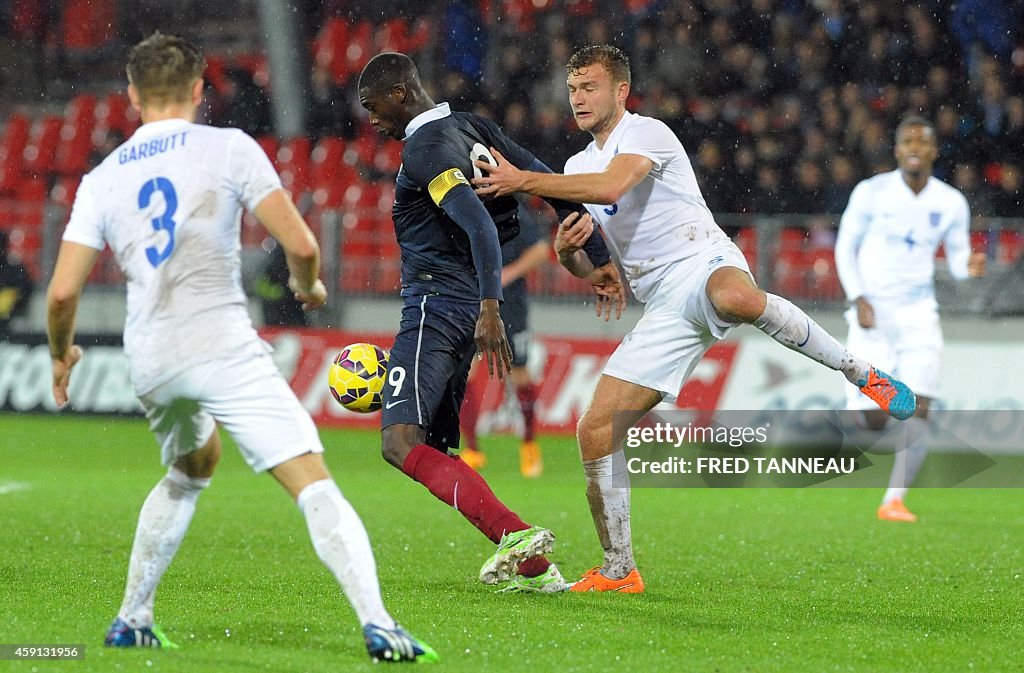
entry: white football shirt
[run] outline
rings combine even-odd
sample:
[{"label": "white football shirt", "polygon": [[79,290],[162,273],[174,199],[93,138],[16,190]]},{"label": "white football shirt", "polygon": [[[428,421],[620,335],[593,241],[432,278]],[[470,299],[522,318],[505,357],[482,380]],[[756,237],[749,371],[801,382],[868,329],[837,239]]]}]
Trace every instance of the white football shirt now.
[{"label": "white football shirt", "polygon": [[81,181],[63,239],[102,250],[109,244],[127,281],[127,314],[123,340],[137,394],[145,394],[188,367],[223,356],[265,353],[269,350],[252,327],[240,278],[240,218],[243,206],[250,210],[282,184],[272,165],[255,141],[239,129],[215,128],[176,119],[146,123]]},{"label": "white football shirt", "polygon": [[921,304],[936,308],[934,292],[935,255],[940,244],[944,244],[949,271],[959,281],[968,276],[968,259],[970,254],[969,227],[970,218],[968,202],[960,191],[936,178],[930,178],[919,195],[914,193],[897,170],[872,177],[859,183],[852,193],[841,219],[835,250],[837,269],[844,290],[850,301],[862,296],[873,303],[894,304]]},{"label": "white football shirt", "polygon": [[594,140],[581,152],[569,158],[564,169],[565,174],[602,173],[617,154],[636,154],[650,159],[654,165],[650,172],[614,205],[584,205],[594,220],[600,226],[610,249],[622,265],[634,294],[639,301],[646,302],[659,282],[675,263],[695,256],[712,244],[728,238],[715,222],[699,189],[693,169],[685,151],[675,134],[660,120],[626,112],[601,149]]}]

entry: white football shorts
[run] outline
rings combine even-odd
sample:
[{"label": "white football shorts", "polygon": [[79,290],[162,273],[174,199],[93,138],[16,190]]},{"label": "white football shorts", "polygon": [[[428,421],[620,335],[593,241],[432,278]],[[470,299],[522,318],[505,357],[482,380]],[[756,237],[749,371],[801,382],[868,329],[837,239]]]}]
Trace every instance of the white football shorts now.
[{"label": "white football shorts", "polygon": [[188,369],[140,398],[147,417],[161,447],[162,463],[168,466],[181,457],[202,447],[219,425],[230,433],[250,467],[257,472],[265,471],[291,459],[310,452],[319,453],[323,450],[314,422],[280,373],[268,354],[250,355],[201,363]]},{"label": "white football shorts", "polygon": [[693,258],[676,263],[661,281],[645,306],[644,313],[632,331],[628,333],[610,358],[603,371],[606,375],[661,392],[667,401],[675,401],[684,383],[702,357],[715,342],[725,337],[734,325],[718,316],[705,291],[707,280],[714,271],[722,267],[736,267],[751,275],[746,259],[731,240],[723,239]]},{"label": "white football shorts", "polygon": [[[857,322],[855,309],[847,310],[846,317],[849,327],[847,346],[850,353],[867,361],[877,368],[904,382],[915,394],[935,399],[940,391],[940,377],[941,359],[944,343],[938,315],[933,306],[889,308],[873,303],[876,327],[864,330]],[[864,410],[877,408],[876,404],[854,387],[847,385],[847,409]]]}]

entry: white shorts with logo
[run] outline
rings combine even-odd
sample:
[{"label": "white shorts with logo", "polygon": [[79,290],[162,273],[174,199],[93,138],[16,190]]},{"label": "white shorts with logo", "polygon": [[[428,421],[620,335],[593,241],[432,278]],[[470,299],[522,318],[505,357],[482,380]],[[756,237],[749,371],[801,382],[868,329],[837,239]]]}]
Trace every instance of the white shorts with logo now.
[{"label": "white shorts with logo", "polygon": [[715,342],[725,337],[734,325],[718,316],[705,291],[707,280],[714,271],[722,267],[736,267],[750,274],[746,259],[731,240],[724,239],[694,258],[678,263],[661,282],[645,306],[644,313],[632,331],[626,335],[605,366],[603,374],[661,392],[667,401],[674,401],[686,380],[702,357]]},{"label": "white shorts with logo", "polygon": [[[939,395],[941,359],[944,343],[937,312],[931,302],[924,304],[888,308],[880,304],[873,304],[876,326],[870,329],[863,328],[858,324],[855,309],[848,310],[845,316],[849,325],[847,347],[850,353],[907,384],[915,394],[933,399]],[[874,409],[878,406],[852,386],[847,386],[847,408],[854,410]]]},{"label": "white shorts with logo", "polygon": [[268,470],[288,460],[310,452],[319,453],[323,450],[314,422],[281,375],[268,354],[217,360],[196,365],[139,398],[161,447],[162,463],[168,465],[203,446],[219,424],[230,433],[250,467],[257,472]]}]

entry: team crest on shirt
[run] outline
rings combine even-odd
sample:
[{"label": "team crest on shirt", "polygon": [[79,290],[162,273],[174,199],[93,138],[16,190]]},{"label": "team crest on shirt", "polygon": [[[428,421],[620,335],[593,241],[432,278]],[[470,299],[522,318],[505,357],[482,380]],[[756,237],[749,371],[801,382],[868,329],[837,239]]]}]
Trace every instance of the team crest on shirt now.
[{"label": "team crest on shirt", "polygon": [[941,221],[941,216],[942,216],[941,212],[929,212],[929,222],[932,227],[938,227]]}]

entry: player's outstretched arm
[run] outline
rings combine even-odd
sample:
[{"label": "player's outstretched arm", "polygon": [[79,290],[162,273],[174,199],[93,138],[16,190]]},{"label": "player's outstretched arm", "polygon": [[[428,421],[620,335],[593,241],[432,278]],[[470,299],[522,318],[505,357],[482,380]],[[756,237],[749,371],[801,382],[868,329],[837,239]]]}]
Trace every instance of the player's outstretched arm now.
[{"label": "player's outstretched arm", "polygon": [[290,274],[289,286],[295,294],[296,299],[302,302],[304,310],[311,310],[322,306],[326,301],[326,288],[319,278],[320,264],[320,253],[318,244],[313,234],[285,190],[277,188],[260,201],[252,213],[284,249]]},{"label": "player's outstretched arm", "polygon": [[641,155],[624,153],[616,156],[604,171],[597,173],[584,173],[569,175],[521,170],[508,160],[496,149],[492,147],[491,151],[497,162],[496,166],[487,162],[475,161],[474,165],[484,173],[482,177],[471,180],[480,197],[505,195],[522,192],[546,198],[556,198],[579,203],[609,205],[614,203],[642,180],[654,166],[654,161]]},{"label": "player's outstretched arm", "polygon": [[68,385],[71,370],[82,356],[82,350],[73,344],[77,309],[83,287],[101,251],[92,247],[64,240],[61,245],[54,271],[47,293],[47,331],[52,364],[54,398],[59,407],[68,401]]}]

